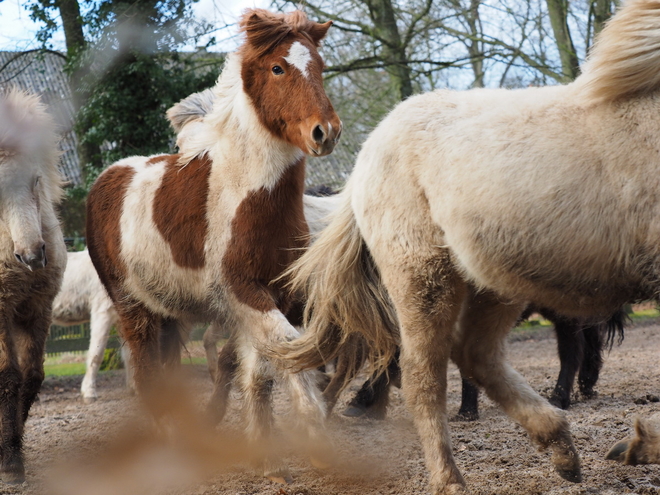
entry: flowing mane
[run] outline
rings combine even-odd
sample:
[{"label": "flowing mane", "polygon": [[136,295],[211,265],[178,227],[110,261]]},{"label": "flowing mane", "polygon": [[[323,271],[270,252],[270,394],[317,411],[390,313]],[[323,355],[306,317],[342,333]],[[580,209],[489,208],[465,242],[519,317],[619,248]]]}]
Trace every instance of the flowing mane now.
[{"label": "flowing mane", "polygon": [[588,103],[606,102],[656,91],[660,88],[660,26],[657,21],[660,14],[660,0],[629,0],[607,24],[599,36],[587,60],[582,69],[583,73],[576,81]]}]

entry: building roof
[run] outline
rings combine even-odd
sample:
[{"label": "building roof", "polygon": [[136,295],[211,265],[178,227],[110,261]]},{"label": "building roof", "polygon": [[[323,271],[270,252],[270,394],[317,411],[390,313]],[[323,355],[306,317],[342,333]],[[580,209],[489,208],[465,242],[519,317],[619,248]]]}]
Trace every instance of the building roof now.
[{"label": "building roof", "polygon": [[40,95],[43,102],[47,104],[51,113],[55,116],[62,139],[59,145],[63,153],[60,162],[60,170],[69,184],[78,185],[82,184],[82,177],[79,158],[77,151],[77,137],[73,129],[75,111],[66,74],[64,72],[65,56],[57,52],[33,50],[35,51],[17,52],[0,51],[0,89],[11,86],[15,86],[27,91]]}]

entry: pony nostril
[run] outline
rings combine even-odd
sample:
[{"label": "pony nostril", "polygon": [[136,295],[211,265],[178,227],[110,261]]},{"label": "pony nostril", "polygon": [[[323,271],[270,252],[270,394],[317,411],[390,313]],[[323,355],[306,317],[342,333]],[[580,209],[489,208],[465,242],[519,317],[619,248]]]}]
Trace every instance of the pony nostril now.
[{"label": "pony nostril", "polygon": [[15,257],[19,263],[25,264],[24,263],[24,262],[20,254],[16,253],[15,252]]},{"label": "pony nostril", "polygon": [[312,135],[313,140],[318,144],[323,144],[324,140],[325,142],[326,135],[321,125],[317,125],[313,130]]}]

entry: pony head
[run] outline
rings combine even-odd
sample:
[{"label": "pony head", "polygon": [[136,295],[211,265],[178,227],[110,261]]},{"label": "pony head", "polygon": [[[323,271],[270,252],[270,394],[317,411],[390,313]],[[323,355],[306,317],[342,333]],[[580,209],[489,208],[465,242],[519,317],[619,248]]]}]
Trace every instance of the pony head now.
[{"label": "pony head", "polygon": [[15,260],[31,270],[42,268],[47,264],[46,249],[42,231],[41,210],[42,205],[58,198],[60,191],[60,180],[56,165],[58,157],[57,138],[54,129],[54,123],[37,97],[13,89],[4,93],[0,92],[0,228],[12,237]]},{"label": "pony head", "polygon": [[317,50],[332,22],[321,24],[308,20],[304,13],[297,11],[287,14],[272,13],[261,9],[246,10],[239,25],[248,38],[241,48],[242,60],[241,73],[244,91],[252,101],[261,123],[275,136],[299,148],[304,152],[314,156],[326,155],[332,152],[340,137],[342,124],[324,90],[322,74],[324,64]]}]

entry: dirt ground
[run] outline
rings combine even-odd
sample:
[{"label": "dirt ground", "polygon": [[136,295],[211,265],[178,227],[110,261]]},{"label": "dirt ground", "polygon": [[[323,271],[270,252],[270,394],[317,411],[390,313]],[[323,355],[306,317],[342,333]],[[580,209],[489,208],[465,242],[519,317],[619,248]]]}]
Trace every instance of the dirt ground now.
[{"label": "dirt ground", "polygon": [[[249,495],[420,494],[429,493],[421,446],[399,389],[392,392],[390,413],[385,421],[346,418],[338,414],[351,392],[346,392],[327,425],[337,452],[335,465],[326,471],[313,468],[306,457],[286,446],[286,434],[280,432],[281,450],[294,478],[293,484],[279,485],[257,476],[245,462],[196,470],[190,458],[162,453],[136,456],[132,452],[116,450],[124,466],[108,468],[98,480],[86,471],[88,463],[100,456],[111,457],[118,438],[127,438],[128,422],[141,431],[149,431],[152,423],[144,418],[137,400],[124,389],[122,371],[103,373],[99,385],[100,400],[88,406],[77,396],[81,378],[48,378],[26,426],[25,443],[27,482],[19,486],[0,485],[0,494],[57,494],[90,493],[109,494],[157,493],[206,495],[215,494]],[[616,346],[607,357],[597,388],[599,397],[585,401],[579,397],[567,413],[583,467],[583,483],[567,483],[554,473],[547,452],[538,452],[523,431],[486,398],[481,398],[481,417],[478,422],[451,422],[452,448],[472,494],[660,494],[660,466],[629,467],[603,460],[611,444],[631,433],[634,416],[648,417],[660,410],[660,403],[643,400],[649,395],[660,395],[660,322],[640,323],[626,330],[626,339],[620,347]],[[533,334],[533,339],[510,341],[509,359],[537,391],[547,395],[554,385],[559,366],[553,334],[547,330]],[[211,391],[211,382],[202,366],[188,366],[189,382],[200,409]],[[228,418],[216,431],[240,431],[241,419],[240,398],[234,395]],[[449,413],[456,413],[460,399],[460,375],[452,365],[449,378]],[[280,430],[287,426],[287,397],[279,390],[276,394],[277,425]],[[240,451],[240,447],[224,437],[222,452]],[[87,484],[70,485],[71,480],[87,478]],[[133,481],[120,480],[130,469]],[[213,431],[207,437],[215,443]]]}]

